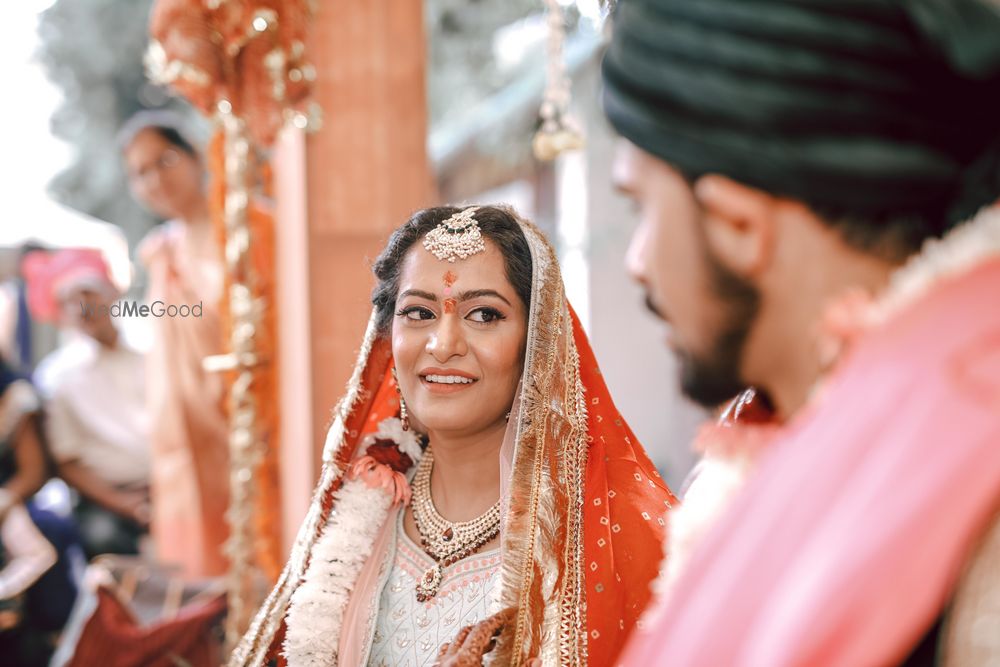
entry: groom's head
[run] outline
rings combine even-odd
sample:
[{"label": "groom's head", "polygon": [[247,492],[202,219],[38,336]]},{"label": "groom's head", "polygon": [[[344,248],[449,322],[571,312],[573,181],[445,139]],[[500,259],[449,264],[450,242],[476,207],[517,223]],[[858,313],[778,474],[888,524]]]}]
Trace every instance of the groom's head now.
[{"label": "groom's head", "polygon": [[819,299],[853,282],[870,286],[930,237],[938,236],[1000,195],[1000,6],[991,0],[866,0],[769,1],[751,0],[619,0],[613,19],[613,38],[603,65],[606,115],[623,138],[614,168],[616,185],[637,203],[641,220],[627,259],[630,272],[645,286],[651,308],[671,324],[671,344],[682,359],[684,391],[703,404],[720,403],[748,384],[764,384],[803,360],[792,358],[795,339],[813,335]]}]

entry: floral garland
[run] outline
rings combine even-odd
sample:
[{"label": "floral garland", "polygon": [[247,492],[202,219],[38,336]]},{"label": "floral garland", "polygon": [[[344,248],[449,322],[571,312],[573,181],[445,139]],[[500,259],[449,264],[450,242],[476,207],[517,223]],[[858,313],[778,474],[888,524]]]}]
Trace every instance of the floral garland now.
[{"label": "floral garland", "polygon": [[669,510],[670,520],[664,543],[664,557],[658,577],[652,585],[656,601],[646,611],[641,622],[645,625],[663,603],[689,560],[697,545],[716,522],[742,487],[778,431],[772,410],[753,389],[747,389],[731,402],[716,419],[701,426],[692,447],[703,456],[686,479],[682,502]]},{"label": "floral garland", "polygon": [[931,239],[926,242],[919,253],[892,275],[889,288],[879,301],[877,307],[880,321],[884,321],[917,300],[939,282],[963,273],[976,265],[1000,255],[1000,204],[982,210],[969,221],[958,226],[940,239]]},{"label": "floral garland", "polygon": [[865,331],[880,326],[918,300],[939,283],[970,270],[978,264],[1000,255],[1000,205],[982,209],[975,217],[953,229],[940,239],[933,238],[926,241],[921,249],[891,275],[889,285],[877,298],[862,290],[851,290],[830,305],[825,314],[822,325],[824,336],[820,343],[821,362],[831,368],[847,345]]},{"label": "floral garland", "polygon": [[394,417],[381,421],[376,432],[365,437],[360,446],[364,454],[349,466],[345,482],[333,499],[334,508],[315,546],[301,584],[292,596],[286,619],[287,633],[282,651],[289,664],[298,667],[327,667],[337,664],[343,613],[362,567],[371,554],[378,533],[384,524],[391,508],[398,503],[408,504],[411,492],[406,477],[422,456],[421,443],[415,433],[403,429],[399,419]]}]

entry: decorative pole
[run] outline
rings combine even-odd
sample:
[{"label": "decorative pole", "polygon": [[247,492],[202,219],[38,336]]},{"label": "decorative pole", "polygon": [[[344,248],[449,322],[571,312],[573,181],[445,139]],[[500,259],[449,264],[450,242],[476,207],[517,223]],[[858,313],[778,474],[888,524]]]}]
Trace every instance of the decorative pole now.
[{"label": "decorative pole", "polygon": [[271,147],[280,128],[289,123],[306,130],[319,118],[316,108],[305,111],[315,71],[305,58],[305,30],[316,9],[315,0],[156,0],[150,19],[151,44],[146,60],[153,80],[176,89],[204,114],[214,118],[222,125],[209,154],[209,168],[215,180],[212,187],[213,213],[220,232],[227,281],[222,310],[228,317],[225,354],[204,359],[206,370],[227,373],[228,387],[230,505],[227,514],[231,534],[225,548],[229,558],[226,644],[231,649],[244,632],[259,600],[254,597],[258,571],[273,579],[278,576],[277,527],[264,519],[273,519],[277,488],[276,372],[274,354],[274,305],[268,298],[273,287],[273,219],[253,203],[253,184],[257,175],[254,149]]},{"label": "decorative pole", "polygon": [[251,388],[258,359],[255,340],[262,309],[267,305],[254,296],[256,277],[249,255],[252,238],[247,215],[250,200],[249,179],[250,144],[243,121],[232,113],[231,104],[224,100],[219,103],[224,135],[226,193],[224,203],[224,256],[229,285],[227,295],[230,317],[228,357],[235,375],[229,393],[230,506],[227,515],[230,525],[230,534],[226,549],[231,564],[227,574],[229,596],[226,623],[226,643],[229,648],[234,646],[247,626],[254,608],[250,606],[254,576],[254,541],[252,512],[254,505],[254,473],[263,458],[267,444],[262,440],[257,423],[257,404]]}]

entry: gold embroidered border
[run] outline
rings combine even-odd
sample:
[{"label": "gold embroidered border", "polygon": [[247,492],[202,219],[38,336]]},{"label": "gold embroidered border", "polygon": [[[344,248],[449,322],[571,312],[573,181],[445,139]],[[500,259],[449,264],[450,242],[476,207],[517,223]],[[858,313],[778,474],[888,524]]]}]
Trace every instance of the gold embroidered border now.
[{"label": "gold embroidered border", "polygon": [[515,627],[506,629],[490,663],[519,665],[531,657],[540,657],[545,664],[585,665],[586,649],[582,551],[582,507],[586,445],[586,413],[572,326],[554,251],[531,223],[520,220],[531,251],[534,267],[531,311],[521,398],[521,420],[516,439],[502,573],[504,605],[517,608]]},{"label": "gold embroidered border", "polygon": [[580,376],[580,363],[572,333],[572,324],[566,307],[565,320],[570,328],[565,365],[568,382],[565,405],[569,407],[569,420],[573,428],[567,443],[566,485],[573,503],[566,514],[567,534],[563,567],[566,573],[564,588],[562,592],[560,640],[561,665],[586,665],[585,588],[585,582],[583,550],[583,515],[585,475],[587,455],[587,417],[584,390]]}]

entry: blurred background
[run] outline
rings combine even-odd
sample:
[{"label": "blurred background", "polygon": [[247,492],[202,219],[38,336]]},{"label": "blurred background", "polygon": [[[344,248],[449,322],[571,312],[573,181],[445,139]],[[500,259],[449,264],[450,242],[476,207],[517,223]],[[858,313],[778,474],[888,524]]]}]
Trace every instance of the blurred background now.
[{"label": "blurred background", "polygon": [[[641,295],[625,276],[622,259],[636,220],[623,200],[612,191],[609,172],[614,138],[599,109],[598,89],[604,10],[597,0],[566,1],[566,60],[572,79],[573,113],[583,127],[587,146],[552,163],[535,160],[530,147],[544,88],[546,29],[543,4],[536,0],[491,3],[472,0],[427,0],[423,5],[426,36],[427,154],[440,202],[508,202],[541,225],[559,249],[569,296],[585,324],[618,406],[674,486],[683,479],[691,460],[686,447],[701,415],[678,396],[672,364],[657,323],[641,308]],[[142,295],[143,279],[125,259],[158,220],[129,194],[116,134],[127,118],[142,108],[176,108],[189,119],[192,132],[204,143],[209,133],[208,122],[165,87],[149,82],[142,61],[147,47],[150,0],[25,0],[9,7],[10,38],[1,46],[11,79],[12,103],[5,106],[1,130],[8,155],[3,176],[10,214],[1,231],[5,270],[9,276],[19,247],[28,241],[51,246],[95,246],[107,252],[116,280],[129,283],[133,294]],[[33,361],[37,362],[56,341],[40,326]],[[359,283],[355,291],[364,297],[370,286]],[[317,68],[336,67],[316,60]]]},{"label": "blurred background", "polygon": [[[362,3],[316,3],[305,25],[308,66],[294,71],[291,80],[311,83],[310,102],[273,141],[251,143],[249,195],[253,205],[273,217],[271,254],[260,262],[268,312],[256,330],[273,359],[268,393],[257,396],[272,466],[264,477],[271,492],[271,561],[283,562],[308,503],[331,411],[347,380],[369,309],[370,262],[391,231],[417,208],[440,203],[509,203],[541,226],[558,249],[569,298],[582,319],[617,405],[673,489],[678,489],[694,460],[689,444],[704,414],[681,397],[662,328],[643,308],[641,290],[626,277],[623,258],[636,222],[628,204],[611,187],[610,169],[615,139],[599,108],[599,72],[607,10],[599,0],[552,0],[561,13],[562,63],[571,85],[567,110],[586,139],[583,147],[540,162],[531,147],[546,90],[547,48],[553,38],[543,0],[374,0]],[[169,217],[140,199],[118,135],[127,120],[142,109],[171,110],[213,174],[226,170],[227,148],[211,153],[212,136],[222,143],[219,117],[195,108],[170,88],[149,78],[151,0],[21,0],[6,7],[7,37],[0,45],[9,83],[0,131],[5,154],[2,178],[7,215],[0,229],[0,353],[13,374],[40,384],[39,363],[79,337],[64,320],[34,317],[29,307],[23,259],[28,251],[90,248],[100,254],[119,297],[148,302],[158,278],[139,257],[140,244]],[[32,501],[64,517],[84,490],[62,482],[60,456],[47,453],[52,477]],[[148,318],[117,316],[113,325],[141,356],[156,343]],[[228,305],[206,302],[225,328],[241,315]],[[236,362],[220,353],[216,366],[233,373]],[[39,422],[43,446],[54,448],[42,418]],[[161,156],[159,170],[174,164]]]}]

